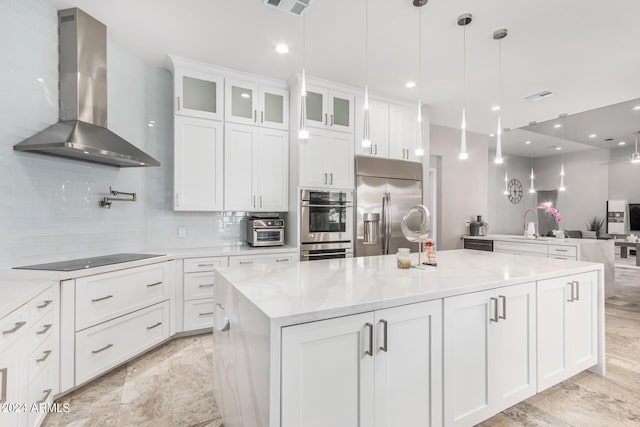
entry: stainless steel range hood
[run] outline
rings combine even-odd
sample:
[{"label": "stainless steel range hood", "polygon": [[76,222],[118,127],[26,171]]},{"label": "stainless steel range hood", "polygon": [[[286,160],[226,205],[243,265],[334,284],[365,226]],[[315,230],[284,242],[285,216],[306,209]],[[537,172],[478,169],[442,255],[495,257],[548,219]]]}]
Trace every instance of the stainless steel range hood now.
[{"label": "stainless steel range hood", "polygon": [[121,167],[160,166],[158,161],[111,131],[107,127],[107,83],[106,26],[78,8],[72,8],[59,11],[59,122],[14,146],[14,150],[35,152]]}]

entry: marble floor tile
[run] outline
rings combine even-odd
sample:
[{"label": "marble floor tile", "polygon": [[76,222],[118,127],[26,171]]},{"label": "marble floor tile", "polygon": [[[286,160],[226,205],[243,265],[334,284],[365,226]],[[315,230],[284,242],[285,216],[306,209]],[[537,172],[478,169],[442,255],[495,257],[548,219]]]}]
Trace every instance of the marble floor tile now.
[{"label": "marble floor tile", "polygon": [[[68,402],[72,406],[69,414],[50,414],[42,425],[47,427],[92,426],[224,427],[213,394],[213,349],[212,336],[207,334],[172,340],[60,399],[60,403]],[[640,269],[618,268],[616,272],[616,296],[608,300],[605,306],[606,355],[608,374],[604,377],[585,371],[518,404],[481,423],[482,427],[558,426],[563,427],[640,425]]]}]

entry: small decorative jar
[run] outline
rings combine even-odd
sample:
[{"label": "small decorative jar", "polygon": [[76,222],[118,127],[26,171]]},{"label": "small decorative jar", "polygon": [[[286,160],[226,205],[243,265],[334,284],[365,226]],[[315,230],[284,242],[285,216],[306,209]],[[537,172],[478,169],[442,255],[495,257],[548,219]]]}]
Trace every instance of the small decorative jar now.
[{"label": "small decorative jar", "polygon": [[411,267],[411,263],[412,259],[411,258],[410,249],[408,248],[399,248],[397,254],[397,264],[398,268],[404,269],[408,269]]}]

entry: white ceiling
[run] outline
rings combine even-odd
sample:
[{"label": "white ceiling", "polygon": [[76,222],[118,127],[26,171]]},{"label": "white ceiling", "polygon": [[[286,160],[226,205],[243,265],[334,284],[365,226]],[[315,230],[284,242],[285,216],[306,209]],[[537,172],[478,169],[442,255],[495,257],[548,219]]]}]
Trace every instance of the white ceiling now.
[{"label": "white ceiling", "polygon": [[[540,122],[556,117],[561,113],[575,113],[640,97],[640,56],[636,54],[640,31],[640,2],[632,0],[548,0],[526,1],[492,0],[431,0],[423,9],[423,80],[418,89],[404,89],[405,81],[417,78],[418,11],[409,0],[369,0],[370,88],[377,92],[410,99],[421,98],[431,105],[432,123],[453,127],[459,127],[462,99],[462,29],[455,23],[459,14],[470,11],[475,18],[467,30],[467,117],[469,130],[488,134],[496,130],[496,113],[489,108],[498,103],[497,77],[498,43],[490,37],[495,29],[507,27],[510,34],[503,42],[503,126],[514,129],[526,125],[533,120]],[[196,0],[182,1],[160,0],[46,0],[57,8],[78,6],[106,24],[113,40],[149,62],[164,66],[167,52],[237,69],[283,79],[300,70],[302,58],[302,19],[262,4],[261,0]],[[364,0],[313,0],[307,12],[307,70],[309,74],[356,86],[363,86],[365,73],[364,36]],[[558,95],[536,103],[525,101],[523,97],[543,90],[551,90]],[[289,43],[292,52],[283,56],[273,50],[279,42]]]}]

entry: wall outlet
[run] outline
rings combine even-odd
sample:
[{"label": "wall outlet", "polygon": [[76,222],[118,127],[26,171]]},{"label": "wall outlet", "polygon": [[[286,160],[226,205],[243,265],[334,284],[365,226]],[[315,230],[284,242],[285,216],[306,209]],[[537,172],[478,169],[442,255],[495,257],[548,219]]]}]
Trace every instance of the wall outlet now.
[{"label": "wall outlet", "polygon": [[469,227],[470,226],[470,222],[471,221],[467,220],[465,222],[465,227]]},{"label": "wall outlet", "polygon": [[186,227],[182,226],[179,226],[178,229],[178,237],[181,238],[185,238],[187,234],[187,232]]}]

